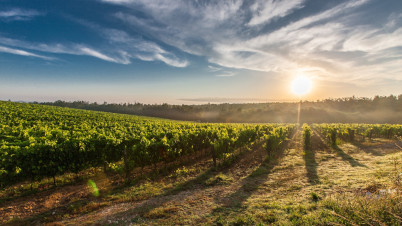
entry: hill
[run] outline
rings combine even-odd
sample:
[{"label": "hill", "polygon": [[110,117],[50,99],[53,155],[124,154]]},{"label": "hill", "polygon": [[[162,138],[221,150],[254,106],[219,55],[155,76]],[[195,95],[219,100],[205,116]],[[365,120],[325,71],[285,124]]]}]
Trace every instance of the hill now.
[{"label": "hill", "polygon": [[137,103],[133,104],[126,103],[122,104],[105,103],[101,104],[81,101],[69,102],[60,101],[44,103],[41,104],[83,109],[137,115],[150,116],[170,119],[181,120],[205,122],[264,123],[296,123],[300,103],[300,123],[402,123],[402,95],[397,96],[377,96],[373,98],[357,98],[353,97],[349,98],[330,99],[319,101],[303,101],[299,103],[279,103],[231,104],[178,105],[171,105],[167,104],[157,105],[153,105]]}]

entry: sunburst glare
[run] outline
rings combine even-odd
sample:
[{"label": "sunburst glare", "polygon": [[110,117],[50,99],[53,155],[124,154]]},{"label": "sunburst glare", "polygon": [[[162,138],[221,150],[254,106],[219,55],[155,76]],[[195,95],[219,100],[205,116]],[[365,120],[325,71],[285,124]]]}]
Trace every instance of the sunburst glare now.
[{"label": "sunburst glare", "polygon": [[307,94],[311,89],[313,84],[310,78],[303,76],[298,76],[292,81],[291,85],[291,89],[293,93],[299,96],[301,96]]}]

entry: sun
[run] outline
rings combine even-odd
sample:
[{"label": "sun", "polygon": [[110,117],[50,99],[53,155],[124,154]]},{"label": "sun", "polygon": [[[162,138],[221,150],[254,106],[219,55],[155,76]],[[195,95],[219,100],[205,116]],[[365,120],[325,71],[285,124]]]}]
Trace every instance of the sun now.
[{"label": "sun", "polygon": [[294,79],[291,84],[291,89],[293,93],[299,96],[305,95],[306,94],[311,90],[312,86],[312,82],[310,78],[303,76],[299,76]]}]

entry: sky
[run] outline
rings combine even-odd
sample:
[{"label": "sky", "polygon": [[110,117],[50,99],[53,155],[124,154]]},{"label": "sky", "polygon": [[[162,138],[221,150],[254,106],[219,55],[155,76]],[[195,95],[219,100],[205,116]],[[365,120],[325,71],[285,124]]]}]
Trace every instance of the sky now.
[{"label": "sky", "polygon": [[[194,104],[210,102],[245,102],[309,100],[343,97],[372,97],[376,95],[402,95],[402,0],[355,0],[351,1],[333,0],[324,1],[320,0],[177,0],[173,1],[157,0],[0,0],[0,100],[27,101],[81,100],[103,102]],[[297,76],[304,76],[312,80],[312,90],[304,96],[297,96],[291,92],[291,83]]]}]

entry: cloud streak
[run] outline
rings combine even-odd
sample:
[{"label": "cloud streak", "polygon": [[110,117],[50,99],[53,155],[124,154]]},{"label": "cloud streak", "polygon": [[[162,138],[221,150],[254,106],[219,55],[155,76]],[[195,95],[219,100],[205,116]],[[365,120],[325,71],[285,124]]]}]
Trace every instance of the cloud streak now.
[{"label": "cloud streak", "polygon": [[180,59],[174,54],[167,51],[157,44],[155,42],[144,40],[140,38],[134,38],[130,36],[127,32],[121,30],[115,29],[109,29],[98,27],[94,28],[99,31],[105,36],[107,40],[113,44],[113,49],[120,49],[120,52],[124,52],[128,63],[130,63],[130,58],[139,59],[145,61],[161,61],[168,65],[175,67],[184,67],[188,66],[189,62],[184,59]]},{"label": "cloud streak", "polygon": [[91,49],[87,47],[79,47],[78,50],[77,55],[81,55],[78,53],[82,53],[82,55],[86,55],[101,59],[107,61],[117,63],[125,64],[129,64],[131,62],[125,57],[123,56],[126,54],[122,53],[123,58],[122,59],[118,59],[110,57],[106,55],[95,50]]},{"label": "cloud streak", "polygon": [[107,28],[100,25],[77,18],[69,17],[70,20],[75,22],[95,32],[105,39],[108,43],[110,52],[116,52],[121,55],[124,59],[124,64],[130,64],[132,59],[139,59],[145,61],[161,61],[168,65],[175,67],[184,67],[188,66],[189,62],[185,59],[180,59],[173,53],[167,51],[155,42],[149,40],[145,40],[137,35],[137,37],[133,37],[127,32],[123,30],[114,28]]},{"label": "cloud streak", "polygon": [[10,48],[4,46],[0,46],[0,52],[12,54],[24,56],[33,57],[39,58],[47,60],[53,60],[53,58],[40,55],[26,51],[18,49]]},{"label": "cloud streak", "polygon": [[0,11],[0,19],[2,19],[8,21],[18,21],[29,20],[42,14],[35,10],[29,10],[17,8],[15,8],[13,9],[2,11]]},{"label": "cloud streak", "polygon": [[[260,0],[250,1],[227,1],[223,2],[203,1],[202,3],[193,1],[175,1],[172,5],[160,0],[102,0],[109,4],[118,4],[133,10],[141,10],[146,16],[141,17],[127,10],[115,13],[115,17],[136,29],[142,30],[148,35],[188,53],[206,57],[209,62],[225,67],[271,72],[287,75],[294,73],[303,68],[316,68],[314,75],[328,80],[341,78],[352,82],[358,80],[362,74],[368,78],[387,78],[397,80],[402,80],[400,66],[401,56],[388,50],[402,48],[402,14],[393,14],[386,18],[378,20],[376,24],[360,19],[371,14],[364,7],[373,1],[366,0],[348,1],[314,12],[309,12],[304,7],[308,1],[297,0],[285,1],[264,1]],[[297,12],[302,16],[296,20],[291,16]]]},{"label": "cloud streak", "polygon": [[[154,43],[141,40],[131,39],[121,39],[125,36],[116,36],[116,38],[110,38],[110,41],[125,43],[123,45],[119,45],[112,47],[112,53],[108,54],[103,53],[103,52],[83,44],[71,44],[67,45],[59,43],[50,44],[40,43],[35,43],[23,41],[20,40],[7,38],[0,36],[0,43],[6,45],[47,53],[60,54],[81,55],[94,57],[106,61],[121,64],[130,64],[133,58],[145,61],[161,61],[171,66],[178,67],[185,67],[188,65],[188,61],[179,59],[174,55],[167,52]],[[35,54],[25,51],[3,47],[0,52],[4,52],[11,53],[23,56],[31,56],[41,58],[47,60],[53,59],[53,58]],[[131,50],[131,53],[130,53],[125,50]]]},{"label": "cloud streak", "polygon": [[209,65],[207,71],[212,73],[216,75],[214,76],[221,77],[231,77],[235,75],[235,72],[224,69],[225,68]]},{"label": "cloud streak", "polygon": [[[0,36],[0,43],[5,45],[12,46],[16,48],[22,48],[45,53],[59,54],[84,55],[94,57],[103,60],[116,63],[125,64],[130,63],[124,53],[124,52],[119,53],[118,56],[111,57],[99,51],[85,45],[79,44],[63,45],[65,44],[57,43],[53,44],[37,43],[28,42],[15,39],[6,38]],[[9,48],[5,48],[2,52],[6,52],[15,54],[25,56],[29,56],[38,57],[46,60],[55,59],[53,58],[35,54],[25,51],[20,52]]]},{"label": "cloud streak", "polygon": [[268,23],[272,20],[279,17],[283,17],[289,14],[294,10],[302,7],[303,0],[292,0],[284,1],[264,0],[258,0],[252,4],[250,8],[252,12],[252,18],[247,24],[251,26],[259,25],[264,23]]},{"label": "cloud streak", "polygon": [[[167,51],[154,42],[132,37],[126,32],[122,30],[111,28],[106,28],[96,24],[80,19],[74,18],[70,16],[64,16],[69,20],[77,23],[96,32],[99,36],[104,38],[105,44],[99,49],[87,44],[79,43],[44,43],[32,42],[5,37],[0,34],[0,44],[37,51],[45,53],[60,54],[81,55],[94,57],[101,60],[126,65],[131,63],[132,59],[137,59],[145,61],[160,61],[168,65],[175,67],[186,67],[190,63],[184,59],[180,59],[174,54]],[[16,19],[16,17],[27,17],[39,15],[38,11],[26,11],[18,9],[0,13],[0,17],[4,17]],[[33,56],[48,60],[53,58],[24,52],[12,51],[7,48],[7,53],[12,53],[23,56]],[[2,52],[6,52],[4,48]]]},{"label": "cloud streak", "polygon": [[[49,60],[48,54],[66,54],[92,57],[108,62],[126,65],[136,60],[161,62],[169,66],[181,68],[187,67],[191,63],[184,56],[191,54],[205,59],[213,66],[206,69],[209,73],[219,76],[231,76],[237,73],[236,69],[243,69],[274,73],[267,74],[288,76],[304,70],[321,79],[332,80],[342,79],[353,82],[362,78],[402,80],[400,65],[402,44],[402,15],[399,8],[391,9],[374,21],[369,21],[370,16],[377,7],[387,5],[378,0],[334,1],[325,4],[310,0],[239,0],[217,1],[204,0],[200,1],[178,0],[174,1],[156,0],[98,0],[93,4],[118,5],[118,7],[105,7],[105,18],[92,22],[90,18],[77,18],[72,14],[62,18],[88,32],[88,36],[95,36],[84,40],[67,42],[62,39],[52,41],[42,41],[36,38],[31,40],[22,38],[24,34],[13,38],[6,33],[0,33],[1,52]],[[0,21],[30,20],[36,16],[45,15],[35,10],[18,8],[0,9]]]}]

